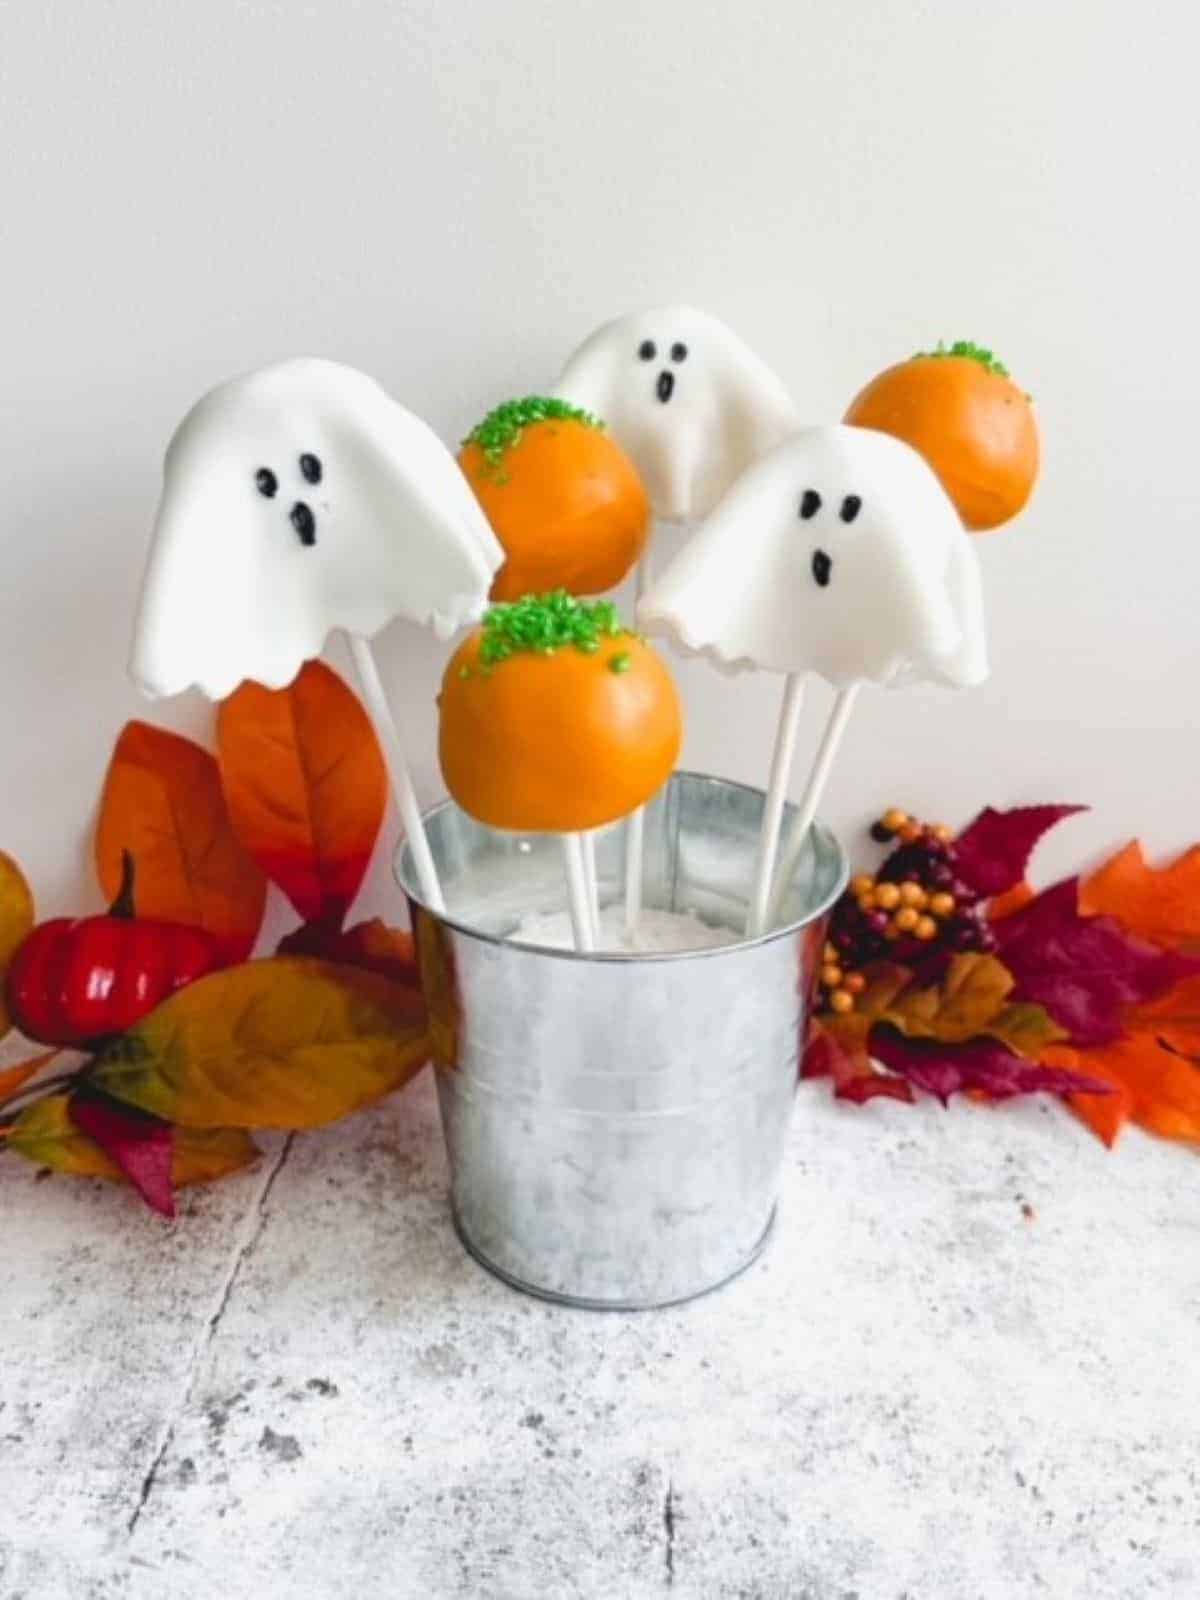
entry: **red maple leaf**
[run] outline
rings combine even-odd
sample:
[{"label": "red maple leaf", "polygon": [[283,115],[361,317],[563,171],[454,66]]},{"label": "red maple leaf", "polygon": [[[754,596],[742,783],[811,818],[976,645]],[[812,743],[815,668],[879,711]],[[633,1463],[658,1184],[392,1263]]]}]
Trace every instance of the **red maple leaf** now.
[{"label": "red maple leaf", "polygon": [[1078,878],[1063,880],[994,925],[998,955],[1017,980],[1014,998],[1040,1003],[1068,1033],[1071,1042],[1082,1047],[1110,1043],[1124,1031],[1123,1007],[1155,999],[1183,977],[1200,970],[1200,960],[1172,953],[1125,931],[1112,917],[1082,917],[1078,908]]}]

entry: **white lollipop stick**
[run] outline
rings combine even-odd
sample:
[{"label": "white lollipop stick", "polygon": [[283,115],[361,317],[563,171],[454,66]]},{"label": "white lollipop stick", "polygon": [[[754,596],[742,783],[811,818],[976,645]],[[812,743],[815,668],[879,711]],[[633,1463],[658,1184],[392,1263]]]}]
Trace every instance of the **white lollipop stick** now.
[{"label": "white lollipop stick", "polygon": [[625,878],[624,927],[626,935],[632,939],[638,928],[642,906],[644,861],[645,806],[638,808],[627,817],[625,828]]},{"label": "white lollipop stick", "polygon": [[[643,901],[645,808],[640,806],[627,818],[625,837],[625,861],[624,930],[627,937],[632,940],[638,928]],[[635,601],[639,604],[652,583],[651,542],[649,540],[635,569]]]},{"label": "white lollipop stick", "polygon": [[815,817],[860,686],[853,682],[838,692],[815,758],[783,855],[771,900],[770,915],[772,921],[777,920],[788,888],[798,868],[808,833]]},{"label": "white lollipop stick", "polygon": [[581,834],[589,916],[593,945],[598,945],[600,936],[599,916],[600,916],[595,836],[591,830]]},{"label": "white lollipop stick", "polygon": [[562,837],[565,874],[568,894],[568,903],[576,950],[588,954],[595,948],[592,934],[585,862],[582,836],[578,833],[564,833]]},{"label": "white lollipop stick", "polygon": [[746,930],[750,937],[758,937],[766,930],[770,897],[787,787],[794,759],[798,719],[803,700],[803,674],[793,673],[786,677],[760,834],[754,882]]},{"label": "white lollipop stick", "polygon": [[430,908],[437,912],[445,912],[445,903],[433,858],[425,832],[416,795],[396,721],[389,705],[369,642],[360,636],[348,634],[349,646],[364,695],[382,745],[396,800],[422,892]]}]

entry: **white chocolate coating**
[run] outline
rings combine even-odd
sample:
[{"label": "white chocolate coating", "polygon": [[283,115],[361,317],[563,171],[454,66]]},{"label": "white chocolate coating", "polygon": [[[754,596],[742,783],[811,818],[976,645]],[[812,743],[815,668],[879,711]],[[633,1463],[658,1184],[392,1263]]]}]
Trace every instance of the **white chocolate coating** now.
[{"label": "white chocolate coating", "polygon": [[318,656],[331,629],[370,638],[397,616],[432,626],[443,638],[479,616],[504,555],[453,457],[427,425],[392,399],[374,380],[354,369],[324,360],[296,358],[236,378],[207,393],[183,419],[166,452],[163,487],[134,636],[130,673],[149,695],[171,695],[194,685],[211,698],[222,699],[248,678],[275,689],[290,683],[306,660]]},{"label": "white chocolate coating", "polygon": [[647,593],[637,611],[639,624],[648,633],[666,635],[689,652],[706,655],[725,669],[759,668],[783,674],[816,672],[837,688],[864,681],[891,687],[922,681],[964,688],[987,677],[985,629],[977,557],[952,504],[926,461],[908,445],[880,432],[839,425],[807,430],[790,438],[743,476]]},{"label": "white chocolate coating", "polygon": [[567,362],[555,393],[601,417],[638,469],[658,519],[686,522],[707,515],[737,477],[754,461],[802,425],[792,401],[776,376],[733,332],[711,316],[685,306],[667,306],[624,317],[598,328]]}]

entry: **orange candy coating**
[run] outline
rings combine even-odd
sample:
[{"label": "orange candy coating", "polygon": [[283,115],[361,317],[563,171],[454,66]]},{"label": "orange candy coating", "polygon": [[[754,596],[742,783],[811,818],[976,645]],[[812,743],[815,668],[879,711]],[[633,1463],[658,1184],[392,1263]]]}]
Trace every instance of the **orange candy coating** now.
[{"label": "orange candy coating", "polygon": [[676,764],[683,737],[679,695],[668,669],[650,646],[631,633],[604,639],[591,655],[568,643],[547,655],[525,650],[488,668],[480,661],[482,630],[475,630],[456,651],[445,672],[440,698],[439,756],[445,783],[459,806],[486,825],[516,831],[575,831],[593,828],[625,816],[650,799],[663,786]]},{"label": "orange candy coating", "polygon": [[1039,472],[1040,444],[1036,419],[1028,396],[1009,378],[973,356],[919,355],[884,371],[863,389],[846,411],[846,423],[888,433],[914,447],[930,463],[969,531],[997,528],[1017,515],[1029,500]]},{"label": "orange candy coating", "polygon": [[550,408],[574,412],[563,403],[532,398],[497,408],[465,442],[457,459],[508,558],[493,582],[491,597],[502,602],[561,588],[573,594],[594,595],[618,585],[639,559],[650,531],[650,502],[635,468],[610,433],[585,413],[553,415],[537,420],[522,420]]}]

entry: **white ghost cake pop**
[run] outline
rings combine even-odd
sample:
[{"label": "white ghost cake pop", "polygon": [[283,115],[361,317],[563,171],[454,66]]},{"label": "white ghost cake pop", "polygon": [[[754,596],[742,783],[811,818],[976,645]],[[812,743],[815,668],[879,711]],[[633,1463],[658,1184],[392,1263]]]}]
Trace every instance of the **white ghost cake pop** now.
[{"label": "white ghost cake pop", "polygon": [[480,616],[504,554],[450,452],[424,422],[394,401],[374,380],[351,368],[324,360],[295,358],[234,379],[207,393],[183,419],[166,452],[163,488],[136,626],[130,672],[148,694],[171,695],[194,685],[214,700],[226,697],[245,679],[281,689],[321,650],[331,630],[343,628],[389,764],[396,798],[426,899],[442,910],[441,891],[400,737],[368,641],[396,617],[431,626],[443,637]]},{"label": "white ghost cake pop", "polygon": [[429,427],[358,370],[325,360],[294,358],[231,380],[207,393],[180,423],[166,454],[163,488],[136,626],[131,671],[148,694],[169,695],[195,685],[212,699],[224,698],[246,678],[274,688],[288,684],[335,627],[368,639],[397,617],[432,626],[443,637],[479,617],[504,554],[452,456]]},{"label": "white ghost cake pop", "polygon": [[[922,681],[964,688],[986,678],[987,664],[981,588],[975,552],[952,504],[930,466],[911,447],[883,433],[841,425],[805,430],[783,443],[743,476],[642,600],[636,615],[645,632],[665,634],[689,652],[705,655],[727,670],[758,668],[786,675],[747,926],[752,936],[764,933],[799,865],[807,835],[860,684],[894,687]],[[838,694],[799,806],[777,882],[773,885],[786,790],[792,765],[804,680],[808,672],[823,676]]]},{"label": "white ghost cake pop", "polygon": [[725,669],[756,668],[786,674],[815,672],[836,687],[867,682],[894,687],[920,680],[962,687],[983,681],[988,668],[977,558],[955,510],[933,471],[914,449],[885,434],[843,425],[806,429],[782,444],[743,476],[643,598],[637,616],[644,631],[667,635],[687,651],[706,655]]},{"label": "white ghost cake pop", "polygon": [[665,306],[620,318],[597,329],[568,361],[557,386],[556,394],[600,417],[635,464],[659,519],[686,522],[706,515],[734,481],[753,461],[801,426],[795,408],[779,379],[734,333],[715,318],[686,306]]},{"label": "white ghost cake pop", "polygon": [[[557,395],[600,417],[637,467],[658,520],[687,523],[707,514],[735,480],[752,462],[801,425],[793,403],[777,377],[729,328],[711,316],[685,305],[658,307],[617,319],[595,330],[568,361],[557,386]],[[626,929],[632,935],[640,915],[644,818],[640,809],[629,818],[626,846],[625,883]],[[635,584],[639,597],[651,581],[649,550],[637,565]]]}]

